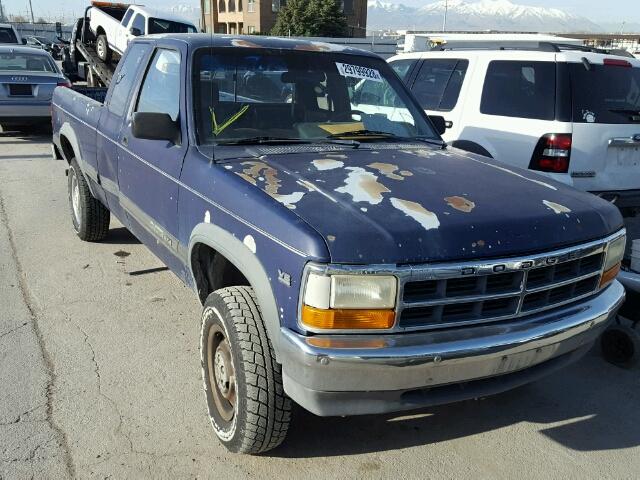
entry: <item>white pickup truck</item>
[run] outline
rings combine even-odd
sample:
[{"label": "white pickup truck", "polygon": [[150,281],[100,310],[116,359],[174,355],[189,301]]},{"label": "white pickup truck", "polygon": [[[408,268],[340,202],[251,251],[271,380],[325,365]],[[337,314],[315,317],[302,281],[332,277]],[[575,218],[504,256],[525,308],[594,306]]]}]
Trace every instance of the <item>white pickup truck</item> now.
[{"label": "white pickup truck", "polygon": [[174,33],[195,33],[198,29],[190,22],[182,18],[165,14],[159,14],[141,6],[101,2],[93,2],[88,14],[90,19],[90,29],[96,36],[96,51],[102,61],[109,62],[114,51],[119,55],[123,54],[131,40],[139,36],[151,34]]}]

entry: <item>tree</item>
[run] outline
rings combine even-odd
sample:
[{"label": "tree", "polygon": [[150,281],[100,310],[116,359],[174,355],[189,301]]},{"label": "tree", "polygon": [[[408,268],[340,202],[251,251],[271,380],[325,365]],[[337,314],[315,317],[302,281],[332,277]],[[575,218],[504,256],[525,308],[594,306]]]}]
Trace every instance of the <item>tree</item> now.
[{"label": "tree", "polygon": [[47,20],[41,17],[39,17],[36,21],[35,23],[38,24],[46,24],[48,23]]},{"label": "tree", "polygon": [[346,18],[337,0],[288,0],[284,7],[280,10],[271,34],[279,36],[302,36],[335,37],[347,36],[348,29]]},{"label": "tree", "polygon": [[28,22],[27,18],[21,15],[15,15],[12,17],[12,21],[16,23],[28,23]]},{"label": "tree", "polygon": [[348,27],[346,17],[342,11],[337,0],[309,0],[307,7],[307,17],[310,21],[308,29],[308,36],[325,37],[344,37],[348,35]]}]

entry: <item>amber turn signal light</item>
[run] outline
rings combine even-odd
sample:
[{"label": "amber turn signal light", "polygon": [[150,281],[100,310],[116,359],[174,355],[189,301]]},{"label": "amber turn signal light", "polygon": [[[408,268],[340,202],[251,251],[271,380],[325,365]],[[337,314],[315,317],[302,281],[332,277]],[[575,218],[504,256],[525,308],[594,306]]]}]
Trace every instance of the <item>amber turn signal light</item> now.
[{"label": "amber turn signal light", "polygon": [[607,286],[614,281],[620,271],[621,267],[621,263],[617,263],[615,266],[603,273],[600,283],[600,287],[601,289]]},{"label": "amber turn signal light", "polygon": [[316,329],[328,330],[377,329],[388,329],[393,326],[395,319],[395,310],[362,310],[340,309],[320,309],[304,305],[302,309],[302,322],[305,326]]}]

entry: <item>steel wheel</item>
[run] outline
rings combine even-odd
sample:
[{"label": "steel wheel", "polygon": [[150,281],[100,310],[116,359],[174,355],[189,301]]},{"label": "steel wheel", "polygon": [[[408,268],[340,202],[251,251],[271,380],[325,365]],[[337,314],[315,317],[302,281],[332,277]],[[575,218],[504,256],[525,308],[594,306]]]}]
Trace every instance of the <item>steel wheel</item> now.
[{"label": "steel wheel", "polygon": [[208,339],[208,367],[210,388],[213,393],[214,401],[219,414],[226,421],[231,421],[235,413],[237,402],[237,394],[235,370],[228,341],[219,325],[215,325],[209,330]]}]

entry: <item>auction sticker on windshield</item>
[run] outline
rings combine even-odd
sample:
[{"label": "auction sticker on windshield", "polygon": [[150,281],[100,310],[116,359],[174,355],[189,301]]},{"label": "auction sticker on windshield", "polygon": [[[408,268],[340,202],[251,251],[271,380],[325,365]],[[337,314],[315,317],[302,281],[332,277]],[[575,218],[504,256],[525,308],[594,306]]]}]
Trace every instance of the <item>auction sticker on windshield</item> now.
[{"label": "auction sticker on windshield", "polygon": [[341,76],[350,77],[361,79],[365,79],[372,80],[378,82],[384,82],[378,70],[370,68],[354,65],[336,62],[336,65]]}]

